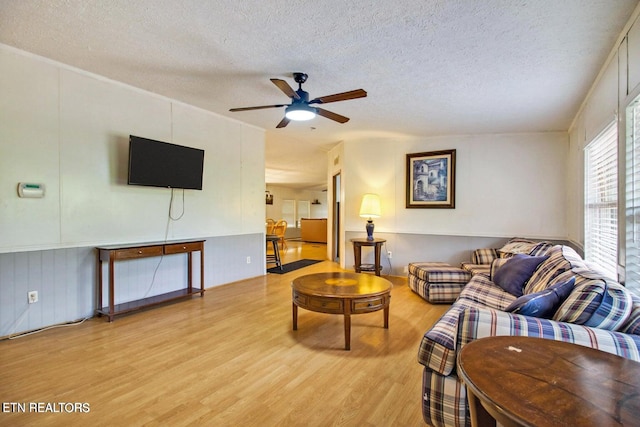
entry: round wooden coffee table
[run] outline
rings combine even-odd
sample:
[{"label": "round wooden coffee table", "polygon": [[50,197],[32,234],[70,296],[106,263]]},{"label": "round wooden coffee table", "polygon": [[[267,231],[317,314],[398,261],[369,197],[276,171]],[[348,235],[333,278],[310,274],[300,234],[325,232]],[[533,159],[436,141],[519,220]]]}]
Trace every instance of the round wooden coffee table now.
[{"label": "round wooden coffee table", "polygon": [[312,274],[299,277],[293,280],[292,289],[293,330],[297,330],[298,307],[317,312],[332,314],[344,314],[345,350],[350,350],[351,315],[384,310],[384,328],[388,329],[391,282],[380,277],[366,274],[343,272],[329,272]]},{"label": "round wooden coffee table", "polygon": [[458,374],[467,387],[472,426],[495,426],[497,421],[504,426],[637,426],[640,414],[640,363],[591,348],[565,342],[531,337],[498,336],[479,339],[464,346],[458,355]]}]

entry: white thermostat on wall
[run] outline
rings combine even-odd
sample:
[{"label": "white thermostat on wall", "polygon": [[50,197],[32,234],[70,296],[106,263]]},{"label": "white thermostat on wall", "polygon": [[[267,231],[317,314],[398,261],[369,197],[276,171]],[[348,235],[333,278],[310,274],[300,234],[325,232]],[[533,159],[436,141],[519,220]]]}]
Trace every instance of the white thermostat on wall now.
[{"label": "white thermostat on wall", "polygon": [[19,197],[24,198],[43,198],[45,193],[45,188],[44,184],[32,183],[18,183],[18,193]]}]

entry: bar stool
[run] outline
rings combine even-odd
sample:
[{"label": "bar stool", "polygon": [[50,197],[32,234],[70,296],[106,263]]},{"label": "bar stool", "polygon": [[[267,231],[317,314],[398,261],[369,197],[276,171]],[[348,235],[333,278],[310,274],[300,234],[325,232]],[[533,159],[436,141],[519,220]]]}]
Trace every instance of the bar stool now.
[{"label": "bar stool", "polygon": [[271,242],[273,249],[273,255],[266,253],[266,263],[275,263],[277,267],[279,267],[282,271],[282,265],[278,246],[278,242],[281,238],[277,235],[271,234],[266,234],[266,243]]}]

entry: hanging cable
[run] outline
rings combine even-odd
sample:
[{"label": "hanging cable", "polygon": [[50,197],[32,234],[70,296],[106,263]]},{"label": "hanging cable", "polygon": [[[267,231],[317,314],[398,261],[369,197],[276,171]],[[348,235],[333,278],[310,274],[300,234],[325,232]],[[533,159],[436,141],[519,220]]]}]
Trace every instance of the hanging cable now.
[{"label": "hanging cable", "polygon": [[[185,212],[185,191],[186,190],[182,189],[182,211],[178,217],[174,218],[172,215],[174,196],[174,190],[172,187],[171,192],[171,197],[169,211],[169,218],[174,221],[176,221],[180,220],[183,216]],[[168,224],[167,226],[167,233],[168,231]],[[165,236],[165,241],[166,239],[166,234]]]},{"label": "hanging cable", "polygon": [[[172,214],[174,197],[174,190],[172,187],[169,208],[163,241],[166,243],[168,239],[169,227],[172,221],[178,221],[184,216],[185,210],[184,196],[186,190],[182,189],[182,211],[179,216],[174,218]],[[150,285],[145,293],[143,298],[147,297],[153,288],[158,270],[164,258],[164,254],[162,254],[155,268]]]},{"label": "hanging cable", "polygon": [[24,337],[52,329],[79,325],[83,323],[92,317],[86,317],[79,320],[71,322],[44,327],[39,329],[18,334],[13,335],[13,334],[7,337],[1,340],[12,340]]},{"label": "hanging cable", "polygon": [[388,255],[388,251],[387,248],[386,243],[385,241],[384,246],[385,256],[389,265],[389,271],[388,275],[391,275],[392,271],[392,267],[390,259]]}]

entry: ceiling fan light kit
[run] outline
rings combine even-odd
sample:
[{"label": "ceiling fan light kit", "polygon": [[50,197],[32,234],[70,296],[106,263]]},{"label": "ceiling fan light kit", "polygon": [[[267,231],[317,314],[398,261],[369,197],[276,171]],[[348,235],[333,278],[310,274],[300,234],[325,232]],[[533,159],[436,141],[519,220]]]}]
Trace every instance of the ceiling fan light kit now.
[{"label": "ceiling fan light kit", "polygon": [[280,104],[250,107],[234,108],[230,109],[231,112],[254,110],[261,109],[286,107],[285,112],[285,116],[278,124],[275,128],[283,128],[291,121],[306,121],[314,118],[319,115],[339,123],[346,123],[349,118],[333,112],[319,108],[310,106],[313,104],[321,104],[365,97],[367,96],[367,92],[361,89],[315,98],[309,101],[309,94],[302,89],[302,84],[307,80],[308,74],[297,72],[293,74],[294,79],[299,86],[298,90],[294,90],[286,81],[279,79],[270,79],[277,87],[291,99],[291,105]]},{"label": "ceiling fan light kit", "polygon": [[285,117],[290,120],[299,121],[305,121],[310,120],[316,117],[316,109],[312,107],[305,105],[289,105],[285,110]]}]

